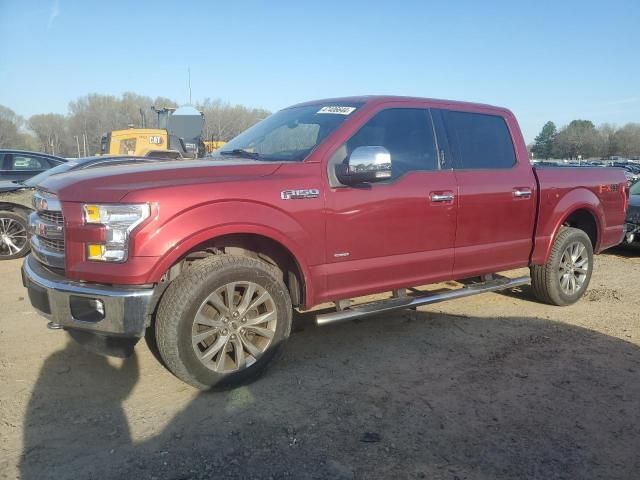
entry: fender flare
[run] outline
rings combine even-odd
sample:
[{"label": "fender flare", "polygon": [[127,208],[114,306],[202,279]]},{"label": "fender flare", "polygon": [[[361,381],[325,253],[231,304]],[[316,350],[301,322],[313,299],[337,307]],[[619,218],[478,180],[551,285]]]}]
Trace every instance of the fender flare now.
[{"label": "fender flare", "polygon": [[[305,294],[304,303],[310,305],[315,294],[314,283],[311,278],[311,272],[301,245],[284,232],[278,229],[258,221],[254,218],[250,221],[212,225],[206,225],[196,231],[191,232],[186,236],[178,239],[159,257],[153,269],[148,274],[148,283],[158,283],[163,275],[189,252],[198,246],[226,235],[239,235],[243,234],[263,236],[279,244],[290,253],[297,264],[303,277],[304,289]],[[305,232],[302,228],[294,219],[280,211],[273,209],[280,219],[296,226],[300,232]],[[216,202],[199,207],[216,207],[223,203],[230,207],[234,202]],[[179,214],[171,218],[168,222],[179,221],[181,215]],[[182,213],[194,213],[197,208]],[[146,242],[154,240],[150,237]]]},{"label": "fender flare", "polygon": [[596,236],[597,240],[594,246],[594,252],[598,252],[600,247],[603,232],[605,227],[604,222],[604,213],[602,204],[596,194],[585,188],[580,188],[571,191],[560,199],[554,206],[552,211],[548,212],[540,210],[539,215],[550,219],[557,218],[553,224],[552,230],[548,233],[548,226],[545,226],[543,232],[536,232],[536,245],[535,245],[531,263],[536,264],[543,264],[547,262],[550,255],[554,240],[563,224],[576,212],[580,210],[588,211],[594,219],[596,226]]}]

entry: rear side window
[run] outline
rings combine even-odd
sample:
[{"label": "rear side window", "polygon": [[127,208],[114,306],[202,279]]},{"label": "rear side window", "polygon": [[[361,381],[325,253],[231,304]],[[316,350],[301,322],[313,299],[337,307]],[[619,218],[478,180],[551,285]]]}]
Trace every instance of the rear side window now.
[{"label": "rear side window", "polygon": [[11,169],[19,171],[22,170],[43,170],[49,168],[49,165],[47,161],[41,158],[18,155],[12,155]]},{"label": "rear side window", "polygon": [[444,119],[449,139],[456,153],[456,168],[463,169],[508,169],[515,165],[516,161],[513,143],[507,125],[503,118],[499,116],[466,112],[444,111]]}]

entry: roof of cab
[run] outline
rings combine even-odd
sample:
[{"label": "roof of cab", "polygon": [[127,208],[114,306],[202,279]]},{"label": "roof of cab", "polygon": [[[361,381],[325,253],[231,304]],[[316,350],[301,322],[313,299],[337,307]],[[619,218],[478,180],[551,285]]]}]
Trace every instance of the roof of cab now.
[{"label": "roof of cab", "polygon": [[440,99],[417,97],[385,95],[366,95],[362,96],[355,96],[321,99],[300,103],[287,108],[332,103],[358,103],[371,105],[390,102],[425,102],[436,107],[446,108],[448,106],[453,106],[460,109],[477,110],[491,110],[496,112],[512,114],[507,108],[487,104]]}]

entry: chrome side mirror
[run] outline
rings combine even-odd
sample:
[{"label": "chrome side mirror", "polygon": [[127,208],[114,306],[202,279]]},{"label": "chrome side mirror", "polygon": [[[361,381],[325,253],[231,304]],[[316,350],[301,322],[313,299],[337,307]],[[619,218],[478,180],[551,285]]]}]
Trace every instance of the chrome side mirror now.
[{"label": "chrome side mirror", "polygon": [[392,177],[391,165],[392,165],[390,152],[385,148],[381,146],[363,146],[355,149],[348,158],[346,163],[336,165],[336,176],[340,183],[347,185],[376,182],[386,180]]}]

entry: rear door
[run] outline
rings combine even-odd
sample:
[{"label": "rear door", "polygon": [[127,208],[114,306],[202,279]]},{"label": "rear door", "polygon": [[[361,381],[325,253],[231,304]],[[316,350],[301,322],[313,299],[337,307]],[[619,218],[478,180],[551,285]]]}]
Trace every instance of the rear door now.
[{"label": "rear door", "polygon": [[453,265],[453,250],[455,231],[455,178],[452,170],[441,170],[438,159],[438,150],[430,112],[427,108],[398,107],[394,105],[381,107],[345,142],[332,155],[328,168],[346,159],[355,148],[363,146],[381,146],[390,151],[392,163],[392,178],[388,181],[357,187],[341,186],[329,188],[326,195],[327,215],[327,261],[326,268],[328,299],[348,298],[362,294],[421,284],[431,280],[449,278]]},{"label": "rear door", "polygon": [[459,278],[524,266],[528,264],[532,246],[535,210],[535,178],[529,162],[518,163],[510,129],[504,117],[498,115],[450,110],[442,110],[436,114],[444,124],[452,151],[455,176],[458,187],[458,210],[455,248],[454,275]]}]

